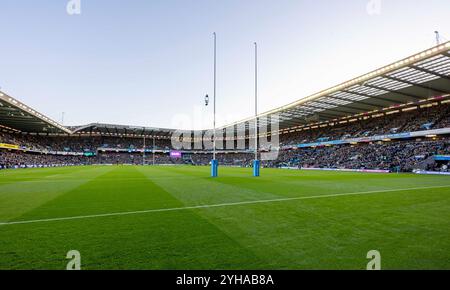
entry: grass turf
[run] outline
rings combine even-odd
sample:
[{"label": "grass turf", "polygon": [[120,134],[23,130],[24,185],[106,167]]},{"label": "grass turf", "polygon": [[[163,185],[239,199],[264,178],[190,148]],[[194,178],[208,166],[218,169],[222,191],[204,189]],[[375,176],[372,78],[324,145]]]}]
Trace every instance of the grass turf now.
[{"label": "grass turf", "polygon": [[[292,171],[264,169],[260,178],[251,178],[251,169],[231,168],[220,168],[220,177],[216,179],[209,178],[209,167],[156,167],[108,166],[43,169],[11,170],[0,172],[0,223],[93,215],[123,212],[235,203],[243,203],[234,205],[67,220],[0,225],[0,269],[65,269],[67,262],[65,255],[70,250],[81,251],[82,269],[365,269],[367,262],[366,255],[369,250],[381,251],[382,269],[450,269],[450,178],[443,176],[392,175],[378,174]],[[317,196],[331,194],[345,194],[323,198],[299,199],[262,203],[250,203],[254,201]],[[380,191],[368,194],[346,195],[346,193]],[[402,190],[400,189],[449,186],[440,188]]]}]

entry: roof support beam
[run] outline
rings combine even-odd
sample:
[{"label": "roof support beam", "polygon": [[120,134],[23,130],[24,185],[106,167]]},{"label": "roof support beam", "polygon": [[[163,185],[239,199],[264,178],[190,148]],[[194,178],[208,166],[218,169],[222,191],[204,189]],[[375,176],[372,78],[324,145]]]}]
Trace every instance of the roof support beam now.
[{"label": "roof support beam", "polygon": [[303,116],[299,116],[294,118],[306,118],[312,115],[321,115],[326,117],[337,118],[335,117],[340,117],[343,115],[339,114],[330,114],[330,112],[325,113],[324,111],[319,112],[309,111],[303,110],[298,108],[297,110],[299,110],[301,112],[309,114],[310,115]]},{"label": "roof support beam", "polygon": [[334,118],[332,119],[341,118],[346,116],[351,113],[344,113],[340,114],[334,111],[327,111],[326,113],[324,112],[316,112],[313,114],[305,116],[302,116],[302,118],[310,118],[311,116],[318,115],[319,117],[321,116],[325,116],[329,118]]},{"label": "roof support beam", "polygon": [[343,115],[328,114],[329,113],[319,112],[321,113],[316,113],[319,117],[319,119],[321,115],[322,116],[329,118],[333,118],[333,119],[337,117],[341,117]]},{"label": "roof support beam", "polygon": [[[381,107],[381,106],[371,103],[365,102],[368,100],[362,101],[352,100],[339,97],[335,96],[327,96],[327,97],[335,99],[353,103],[358,104],[360,104],[370,106],[377,109]],[[341,91],[350,94],[356,95],[358,96],[362,96],[359,94],[354,93],[347,91]]]},{"label": "roof support beam", "polygon": [[[335,109],[336,108],[326,108],[318,107],[313,105],[307,104],[308,105],[303,105],[305,106],[314,108],[323,110],[324,111],[331,112],[329,111],[334,112],[346,114],[354,114],[355,112],[344,111]],[[318,111],[317,113],[319,113]]]},{"label": "roof support beam", "polygon": [[[413,95],[397,91],[392,90],[385,88],[379,87],[374,85],[364,84],[364,86],[380,90],[382,90],[386,91],[390,93],[402,95],[413,99],[418,100],[423,99],[419,96]],[[374,98],[378,98],[384,100],[389,100],[387,99],[374,96],[376,97]],[[399,103],[391,100],[392,103],[397,104]],[[373,95],[372,97],[374,97]]]},{"label": "roof support beam", "polygon": [[[382,97],[374,96],[363,93],[346,90],[342,90],[342,92],[344,92],[348,93],[365,97],[379,100],[387,102],[391,104],[398,104],[398,102],[388,99]],[[381,88],[375,87],[371,87],[374,88],[379,89]],[[364,86],[368,86],[370,87],[372,86],[366,85]]]},{"label": "roof support beam", "polygon": [[443,91],[439,89],[433,88],[429,86],[423,84],[419,84],[409,81],[405,80],[390,76],[385,75],[385,76],[382,77],[399,82],[405,83],[410,85],[422,88],[427,90],[431,90],[438,93],[442,94],[446,94],[450,93],[450,92]]},{"label": "roof support beam", "polygon": [[[363,112],[367,111],[367,108],[363,108],[352,106],[348,104],[343,106],[345,106],[345,108],[349,108],[355,110],[357,110]],[[313,101],[315,102],[327,105],[340,106],[342,105],[330,103],[323,101]]]},{"label": "roof support beam", "polygon": [[[294,121],[285,121],[284,123],[288,126],[286,127],[290,127],[298,125],[298,122]],[[303,123],[301,124],[306,124],[308,123],[304,120],[299,120]],[[295,120],[297,120],[296,118]]]},{"label": "roof support beam", "polygon": [[431,74],[444,79],[450,80],[450,76],[445,75],[440,73],[434,72],[424,68],[419,67],[415,65],[411,65],[410,67],[416,70],[418,70],[426,73]]},{"label": "roof support beam", "polygon": [[[318,115],[319,117],[322,116],[326,118],[335,118],[341,116],[341,115],[332,114],[324,113],[323,111],[321,112],[315,112],[298,108],[295,110],[300,113],[304,113],[308,115],[301,116],[295,115],[295,113],[293,114],[292,119],[301,119],[309,117],[313,115]],[[285,121],[280,120],[280,123]]]}]

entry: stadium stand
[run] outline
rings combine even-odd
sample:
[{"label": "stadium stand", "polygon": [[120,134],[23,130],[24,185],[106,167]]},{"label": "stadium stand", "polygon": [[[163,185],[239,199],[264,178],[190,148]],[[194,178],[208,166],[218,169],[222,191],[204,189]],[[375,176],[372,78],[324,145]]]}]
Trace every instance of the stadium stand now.
[{"label": "stadium stand", "polygon": [[[277,160],[263,162],[264,167],[304,167],[327,168],[369,169],[409,172],[415,169],[432,170],[440,169],[435,161],[429,162],[435,155],[450,155],[450,140],[445,137],[438,138],[434,137],[413,140],[363,143],[353,145],[349,144],[332,146],[323,146],[308,148],[293,148],[281,150]],[[0,167],[7,168],[39,167],[98,164],[130,164],[139,165],[143,163],[143,153],[131,151],[139,145],[139,141],[126,138],[115,138],[114,143],[116,149],[132,150],[125,152],[103,152],[102,149],[105,143],[100,142],[94,143],[88,143],[89,137],[79,138],[65,137],[61,138],[57,137],[49,138],[34,136],[33,138],[25,138],[26,142],[22,139],[19,145],[25,148],[42,148],[43,139],[47,142],[68,148],[92,149],[96,147],[94,157],[82,154],[74,156],[68,155],[71,151],[64,151],[57,154],[47,154],[28,151],[22,151],[7,149],[0,149]],[[155,164],[181,164],[208,165],[213,155],[209,153],[186,153],[182,159],[171,159],[168,153],[156,153],[155,158]],[[221,165],[250,167],[253,159],[253,153],[229,153],[219,153],[217,157]],[[9,134],[1,133],[1,142],[16,142],[21,139]],[[150,152],[145,160],[147,164],[153,164],[153,157]],[[296,134],[286,137],[293,143],[299,140]],[[108,146],[114,138],[108,137]],[[37,143],[30,142],[30,140],[37,141]],[[72,138],[73,143],[69,143]]]},{"label": "stadium stand", "polygon": [[438,164],[435,163],[433,157],[437,155],[444,155],[450,153],[450,142],[446,139],[441,140],[423,141],[408,141],[386,142],[364,144],[352,145],[343,145],[330,147],[312,148],[297,150],[291,150],[283,151],[275,166],[284,166],[288,167],[297,166],[301,167],[324,168],[361,169],[380,170],[388,170],[394,172],[410,172],[415,169],[432,170],[438,168]]},{"label": "stadium stand", "polygon": [[447,128],[450,124],[450,104],[446,103],[442,105],[432,105],[430,108],[427,104],[422,108],[415,107],[414,110],[387,115],[383,115],[375,114],[375,117],[368,118],[357,122],[333,125],[332,127],[328,126],[324,128],[303,131],[290,134],[282,135],[281,142],[282,145],[291,145],[295,144],[316,142],[320,139],[333,140],[339,140],[345,138],[353,138],[400,133],[411,132],[443,128]]},{"label": "stadium stand", "polygon": [[[387,170],[394,172],[410,172],[414,170],[448,171],[448,161],[450,154],[450,42],[443,44],[354,79],[259,116],[259,126],[267,126],[273,118],[279,119],[279,127],[276,133],[280,140],[278,159],[262,162],[264,167]],[[8,95],[0,91],[0,168],[15,168],[105,164],[179,164],[208,165],[212,157],[211,150],[183,150],[183,158],[171,158],[169,154],[173,149],[171,139],[176,130],[94,123],[83,126],[65,127]],[[250,167],[254,157],[247,147],[243,150],[223,150],[216,155],[221,165]],[[218,132],[239,126],[245,128],[245,134],[234,138],[245,138],[247,146],[251,141],[251,129],[255,120],[250,118],[245,120],[219,128]],[[218,137],[219,143],[224,142],[223,137]],[[437,159],[440,154],[446,158]]]}]

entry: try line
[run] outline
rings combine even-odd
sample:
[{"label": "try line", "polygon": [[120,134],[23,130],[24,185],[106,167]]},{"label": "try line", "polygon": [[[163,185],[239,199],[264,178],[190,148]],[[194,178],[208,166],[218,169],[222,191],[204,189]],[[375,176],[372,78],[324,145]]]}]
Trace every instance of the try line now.
[{"label": "try line", "polygon": [[316,199],[338,197],[343,196],[364,195],[378,193],[396,192],[414,190],[436,189],[441,188],[449,188],[450,184],[446,186],[418,187],[414,188],[393,189],[387,190],[382,190],[359,192],[345,193],[322,195],[309,196],[286,198],[272,199],[264,200],[246,201],[230,203],[226,203],[206,205],[202,205],[181,207],[160,209],[155,209],[136,211],[120,212],[101,214],[78,216],[54,218],[30,220],[21,221],[5,222],[0,223],[0,226],[26,224],[50,222],[64,221],[71,220],[88,219],[105,217],[122,216],[164,212],[179,211],[196,209],[200,209],[224,207],[269,203],[282,202],[286,201],[301,200]]}]

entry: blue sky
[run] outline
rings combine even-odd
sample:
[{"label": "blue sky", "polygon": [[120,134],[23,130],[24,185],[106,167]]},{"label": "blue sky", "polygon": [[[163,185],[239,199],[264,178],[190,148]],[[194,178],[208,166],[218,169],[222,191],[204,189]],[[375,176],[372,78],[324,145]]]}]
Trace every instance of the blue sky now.
[{"label": "blue sky", "polygon": [[[211,108],[203,107],[203,98],[206,93],[212,94],[212,31],[218,34],[218,103],[219,125],[253,115],[253,41],[259,44],[260,112],[286,104],[434,45],[434,31],[438,29],[446,40],[450,40],[450,0],[381,0],[380,14],[370,15],[366,8],[368,0],[134,0],[130,1],[108,0],[81,0],[82,14],[69,16],[66,11],[67,0],[0,0],[0,32],[2,43],[0,47],[0,86],[2,90],[58,121],[65,111],[65,125],[78,125],[97,122],[163,127],[209,127]],[[185,122],[176,125],[174,119],[202,113],[202,124]]]}]

